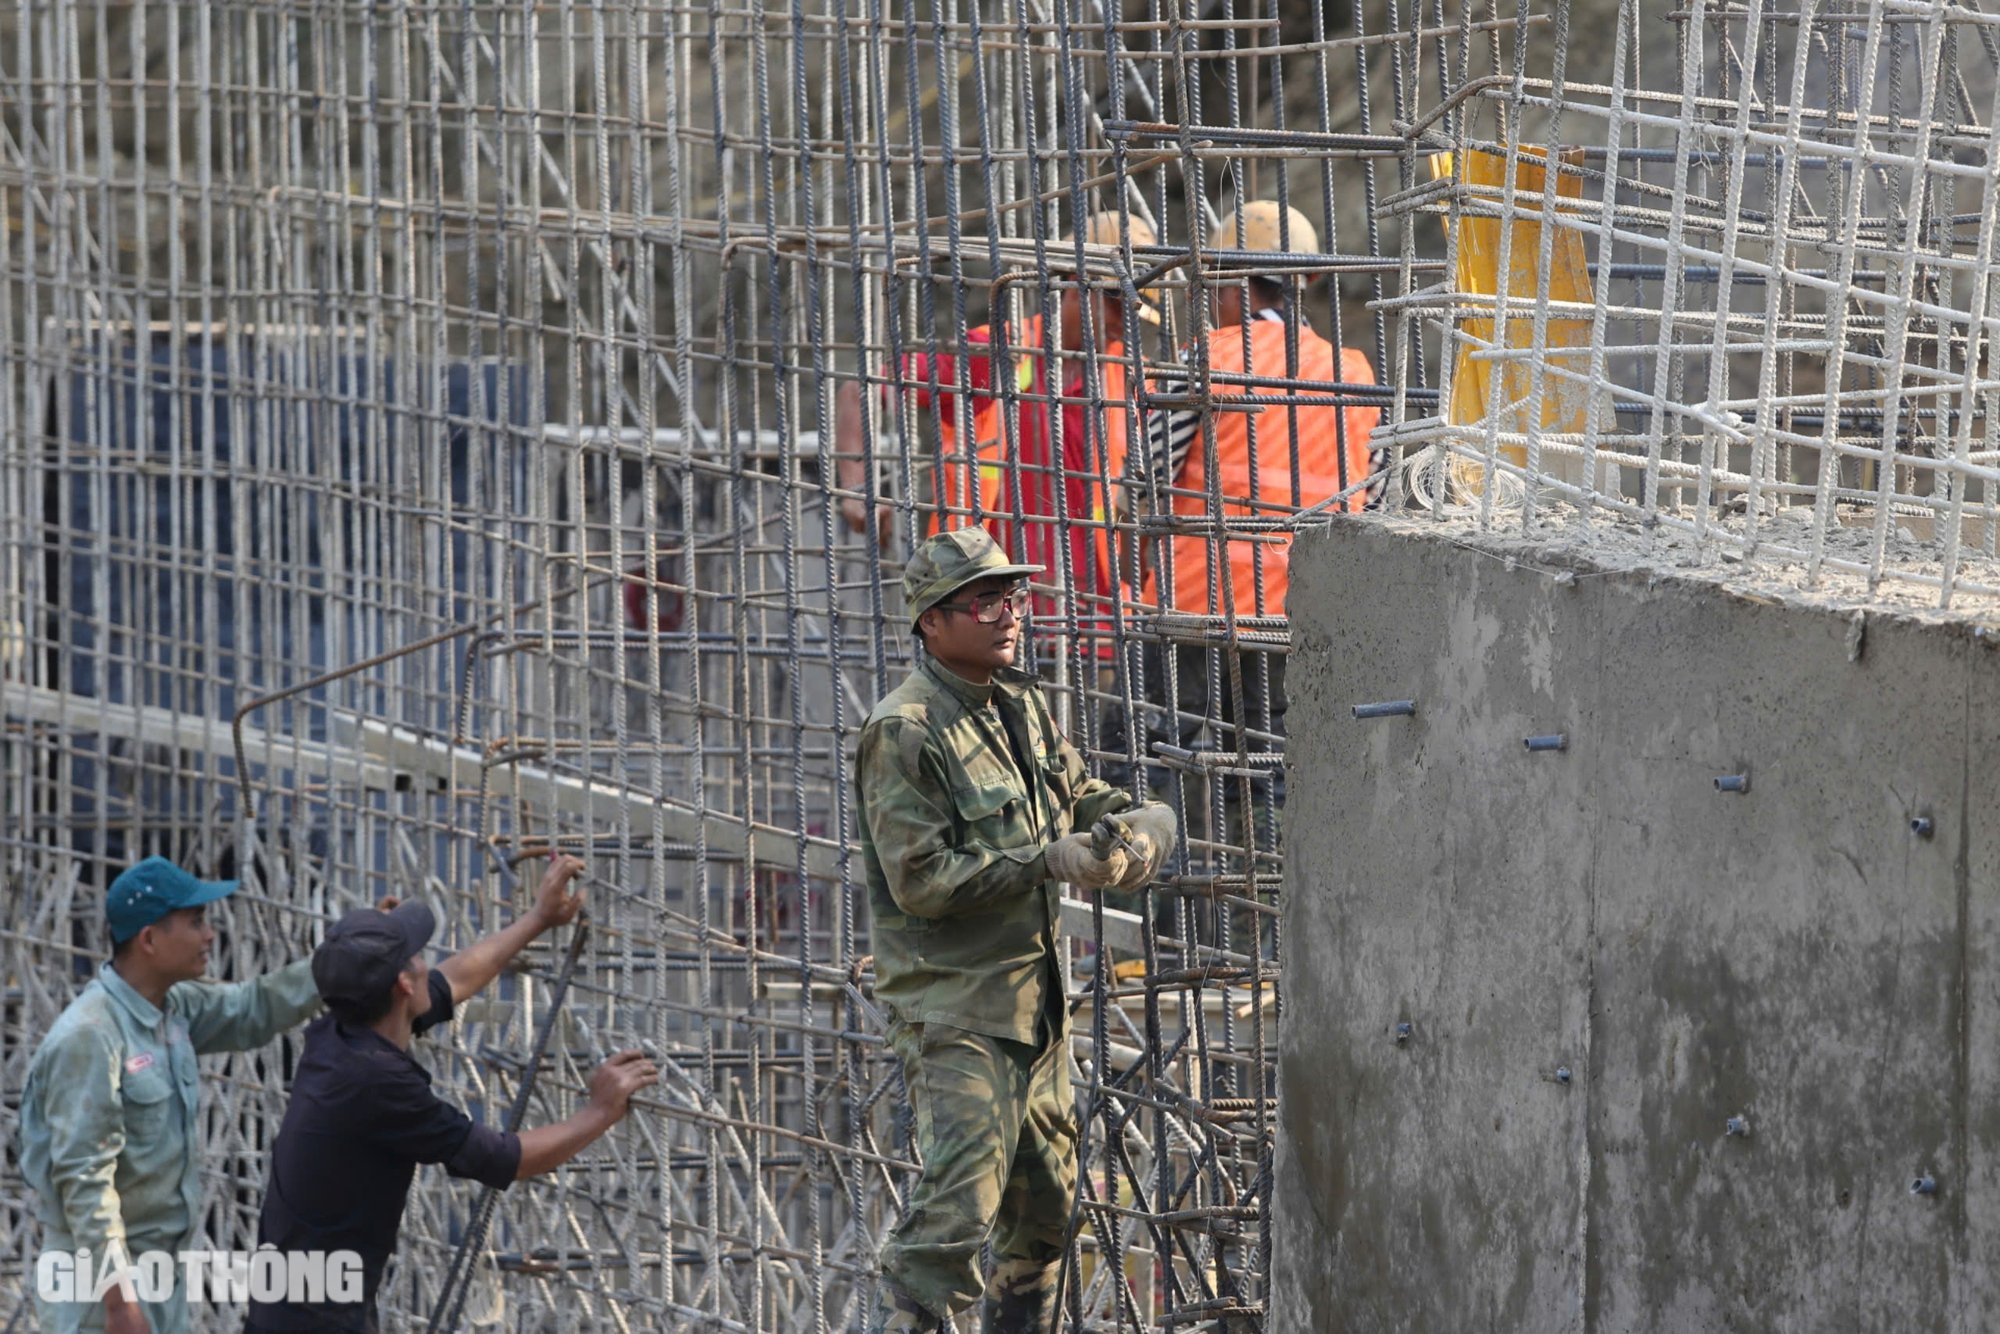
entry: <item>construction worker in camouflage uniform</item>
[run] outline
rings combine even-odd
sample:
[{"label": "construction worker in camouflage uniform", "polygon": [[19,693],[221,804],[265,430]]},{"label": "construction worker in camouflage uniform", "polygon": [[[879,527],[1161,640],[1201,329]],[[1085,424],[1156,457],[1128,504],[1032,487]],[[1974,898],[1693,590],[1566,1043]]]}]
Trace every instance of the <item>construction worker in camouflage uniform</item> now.
[{"label": "construction worker in camouflage uniform", "polygon": [[[876,994],[891,1015],[891,1045],[902,1062],[922,1168],[905,1216],[881,1248],[881,1283],[869,1331],[928,1331],[979,1300],[988,1334],[1039,1334],[1052,1328],[1059,1268],[1070,1239],[1078,1133],[1067,1069],[1068,1011],[1064,996],[1058,885],[1136,891],[1157,873],[1178,833],[1172,811],[1156,803],[1129,812],[1130,795],[1086,774],[1082,757],[1057,728],[1035,678],[1013,668],[1033,566],[1012,563],[982,527],[966,527],[927,538],[905,567],[904,596],[924,653],[917,669],[874,709],[861,735],[858,765],[862,846],[872,912]],[[983,1284],[980,1252],[990,1241],[997,1263]]]}]

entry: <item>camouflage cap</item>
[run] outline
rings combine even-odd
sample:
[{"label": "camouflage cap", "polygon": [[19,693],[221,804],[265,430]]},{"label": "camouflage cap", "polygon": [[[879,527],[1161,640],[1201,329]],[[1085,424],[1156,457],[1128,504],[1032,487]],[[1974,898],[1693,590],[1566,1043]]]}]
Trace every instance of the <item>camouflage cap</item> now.
[{"label": "camouflage cap", "polygon": [[906,564],[903,585],[912,624],[925,612],[966,584],[994,576],[1026,576],[1042,572],[1043,566],[1013,563],[983,527],[970,526],[935,534],[921,543]]}]

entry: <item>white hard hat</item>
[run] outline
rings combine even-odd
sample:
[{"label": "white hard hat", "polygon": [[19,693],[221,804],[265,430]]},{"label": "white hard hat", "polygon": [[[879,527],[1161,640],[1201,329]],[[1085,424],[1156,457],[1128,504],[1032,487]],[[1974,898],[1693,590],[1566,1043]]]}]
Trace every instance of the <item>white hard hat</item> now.
[{"label": "white hard hat", "polygon": [[[1080,229],[1085,244],[1118,247],[1126,237],[1135,248],[1157,245],[1157,237],[1152,227],[1141,217],[1134,214],[1123,220],[1118,209],[1101,210],[1087,217]],[[1161,321],[1161,293],[1157,286],[1139,289],[1138,315],[1145,322],[1158,325]],[[1073,242],[1075,237],[1068,237],[1065,242]]]},{"label": "white hard hat", "polygon": [[1282,207],[1273,200],[1256,200],[1241,205],[1237,211],[1225,216],[1211,234],[1211,244],[1219,249],[1313,254],[1319,251],[1318,231],[1301,211],[1293,207]]}]

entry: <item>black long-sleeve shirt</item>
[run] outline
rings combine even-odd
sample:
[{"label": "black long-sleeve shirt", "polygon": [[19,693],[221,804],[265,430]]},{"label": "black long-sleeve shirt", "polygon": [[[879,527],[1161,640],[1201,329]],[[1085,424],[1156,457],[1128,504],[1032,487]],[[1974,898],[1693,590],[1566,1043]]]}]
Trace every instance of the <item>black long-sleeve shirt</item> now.
[{"label": "black long-sleeve shirt", "polygon": [[[394,1248],[416,1165],[441,1164],[448,1173],[502,1189],[514,1180],[522,1153],[518,1137],[478,1123],[434,1093],[429,1074],[412,1056],[369,1028],[347,1024],[328,1013],[308,1027],[285,1118],[272,1152],[258,1239],[283,1251],[354,1251],[362,1260],[363,1292],[359,1303],[253,1303],[247,1328],[256,1331],[364,1331],[372,1329],[376,1296]],[[414,1025],[418,1033],[450,1020],[454,1011],[449,980],[435,969],[429,975],[430,1008]]]}]

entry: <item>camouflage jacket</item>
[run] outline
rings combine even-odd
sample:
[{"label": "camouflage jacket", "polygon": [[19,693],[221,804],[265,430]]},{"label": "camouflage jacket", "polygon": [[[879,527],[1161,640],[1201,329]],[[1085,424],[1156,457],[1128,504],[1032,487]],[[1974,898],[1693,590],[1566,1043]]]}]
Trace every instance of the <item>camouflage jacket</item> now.
[{"label": "camouflage jacket", "polygon": [[[1006,669],[988,686],[973,685],[928,659],[874,709],[861,734],[858,763],[862,847],[872,913],[877,996],[905,1023],[932,1022],[1032,1044],[1043,1006],[1061,1002],[1048,991],[1061,975],[1058,885],[1047,877],[1042,846],[1129,804],[1129,794],[1087,774],[1080,754],[1058,730],[1034,677]],[[1005,729],[1010,727],[1027,751],[1029,775],[1024,779]]]}]

